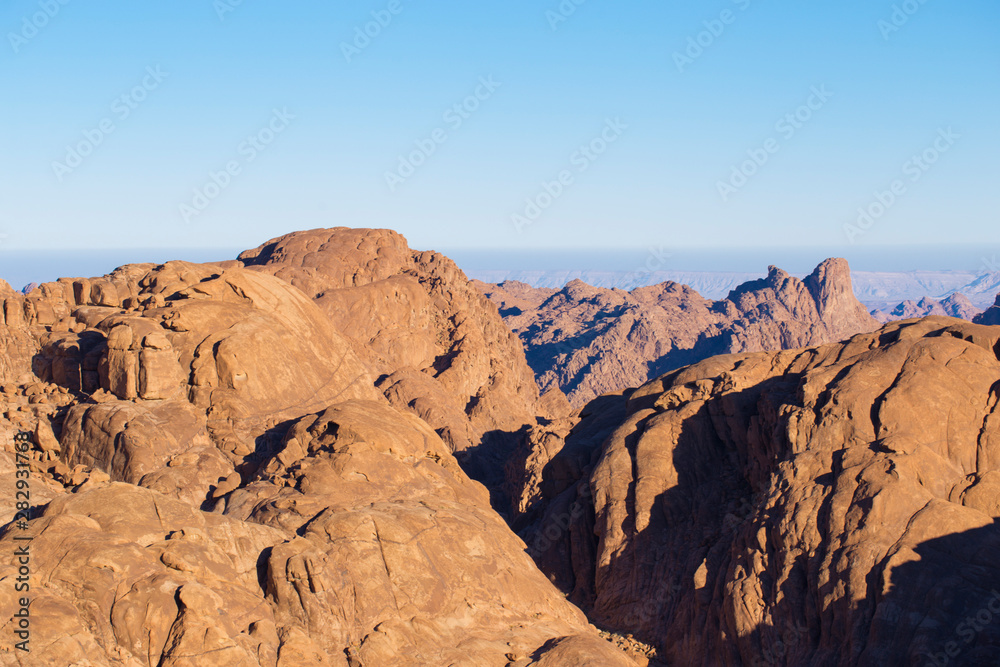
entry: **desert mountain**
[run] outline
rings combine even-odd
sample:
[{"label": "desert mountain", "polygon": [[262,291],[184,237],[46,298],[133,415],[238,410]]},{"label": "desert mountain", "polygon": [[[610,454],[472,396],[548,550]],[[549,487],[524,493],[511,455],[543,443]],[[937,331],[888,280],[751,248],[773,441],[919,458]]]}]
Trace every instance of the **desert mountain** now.
[{"label": "desert mountain", "polygon": [[[348,667],[387,665],[632,665],[541,573],[491,504],[488,490],[465,472],[500,481],[508,451],[545,410],[517,339],[453,263],[437,254],[414,252],[392,231],[337,229],[290,234],[243,254],[242,259],[209,264],[127,265],[100,279],[68,278],[41,285],[25,297],[1,284],[0,377],[2,400],[0,475],[12,490],[18,471],[14,435],[29,432],[30,521],[13,523],[14,503],[6,505],[0,541],[10,554],[31,536],[31,652],[2,653],[3,665],[326,665]],[[16,563],[0,565],[0,631],[12,638],[19,604]]]},{"label": "desert mountain", "polygon": [[881,323],[904,319],[912,319],[930,316],[947,316],[972,321],[980,312],[964,294],[958,293],[953,294],[939,301],[926,296],[917,302],[910,300],[903,301],[891,311],[873,310],[870,314]]},{"label": "desert mountain", "polygon": [[966,295],[976,306],[987,307],[992,299],[1000,290],[1000,271],[996,270],[995,256],[992,260],[983,260],[983,266],[984,270],[975,276],[971,281],[964,285],[949,291],[948,293],[957,292]]},{"label": "desert mountain", "polygon": [[[30,470],[29,520],[16,522],[13,502],[0,511],[0,547],[12,554],[30,538],[30,655],[4,644],[0,665],[232,665],[369,667],[419,665],[534,666],[995,664],[1000,657],[1000,533],[1000,433],[997,419],[1000,329],[939,317],[894,322],[878,330],[854,298],[845,262],[831,259],[801,282],[777,269],[714,303],[673,282],[627,293],[575,284],[544,291],[513,283],[490,289],[500,311],[445,256],[412,250],[392,231],[337,228],[289,234],[224,262],[127,265],[101,278],[63,278],[22,295],[0,282],[0,483],[9,489]],[[546,352],[575,360],[581,339],[603,352],[573,374],[595,395],[603,382],[615,387],[572,412],[555,380],[541,398],[518,336],[503,324],[546,312],[553,320],[529,333],[567,347]],[[22,595],[13,585],[24,574],[12,558],[0,565],[0,634],[13,638]],[[649,381],[650,359],[680,367]]]},{"label": "desert mountain", "polygon": [[536,415],[551,416],[569,411],[560,392],[550,392],[541,403],[531,369],[527,365],[521,343],[498,315],[495,307],[472,286],[453,261],[437,253],[410,250],[402,236],[387,230],[336,229],[299,232],[278,238],[239,255],[240,263],[252,271],[275,276],[299,289],[317,304],[328,322],[349,340],[352,349],[374,376],[377,389],[397,408],[417,414],[443,438],[469,473],[492,489],[500,489],[502,465],[523,427],[534,423]]},{"label": "desert mountain", "polygon": [[576,408],[599,396],[637,386],[667,371],[719,354],[749,351],[788,349],[840,340],[859,332],[871,331],[879,325],[853,295],[849,268],[845,260],[829,259],[802,281],[773,266],[766,278],[742,284],[721,301],[706,300],[689,287],[672,282],[626,291],[593,287],[575,280],[560,290],[534,289],[522,283],[476,284],[494,302],[510,327],[522,338],[529,362],[543,391],[560,388]]},{"label": "desert mountain", "polygon": [[[704,297],[714,300],[723,299],[741,284],[757,279],[759,273],[742,271],[651,270],[643,266],[630,271],[597,270],[590,268],[567,269],[503,270],[475,268],[476,258],[469,258],[470,268],[466,269],[468,277],[487,283],[522,282],[535,287],[560,289],[570,281],[579,280],[596,287],[621,289],[628,291],[665,282],[674,282],[687,285]],[[863,271],[853,270],[851,274],[855,296],[870,309],[890,310],[904,300],[919,300],[925,295],[937,295],[940,300],[954,293],[966,294],[977,308],[987,307],[1000,288],[1000,273],[986,274],[962,270]],[[581,256],[577,261],[581,267],[595,263],[594,257]],[[662,257],[662,251],[651,249],[650,259]],[[805,278],[808,272],[793,272],[794,277]],[[515,262],[518,258],[513,254],[508,261]],[[543,265],[545,260],[535,260]]]},{"label": "desert mountain", "polygon": [[718,356],[676,371],[622,394],[596,399],[578,416],[533,429],[530,445],[510,467],[515,524],[546,572],[601,625],[625,629],[658,648],[671,665],[823,665],[998,664],[1000,653],[1000,564],[1000,423],[997,418],[1000,330],[945,317],[897,322],[845,342],[798,350]]}]

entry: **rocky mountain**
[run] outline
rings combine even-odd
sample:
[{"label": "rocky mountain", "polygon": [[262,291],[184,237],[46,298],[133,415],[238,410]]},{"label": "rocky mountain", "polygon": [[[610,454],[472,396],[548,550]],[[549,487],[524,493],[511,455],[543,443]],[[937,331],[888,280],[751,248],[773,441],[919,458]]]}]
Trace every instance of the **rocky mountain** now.
[{"label": "rocky mountain", "polygon": [[954,292],[961,293],[967,296],[976,304],[981,307],[988,307],[993,298],[1000,290],[1000,273],[997,269],[995,261],[984,260],[982,272],[978,274],[966,284],[949,291],[949,295]]},{"label": "rocky mountain", "polygon": [[670,370],[721,353],[784,349],[836,341],[879,326],[853,295],[850,271],[845,260],[829,259],[802,281],[773,266],[766,278],[742,284],[721,301],[706,300],[688,286],[669,282],[628,291],[592,287],[575,280],[561,290],[535,289],[521,283],[476,284],[496,304],[508,325],[520,336],[542,391],[561,388],[574,407],[581,407],[598,396],[637,386]]},{"label": "rocky mountain", "polygon": [[339,228],[295,233],[272,240],[239,256],[239,262],[249,270],[274,276],[300,289],[315,302],[331,325],[348,339],[352,349],[374,376],[376,387],[395,407],[412,412],[429,424],[445,441],[471,475],[493,489],[500,489],[502,465],[523,426],[534,423],[536,415],[553,416],[569,411],[559,391],[552,391],[541,401],[520,342],[499,317],[496,310],[449,259],[437,253],[412,251],[402,236],[390,231]]},{"label": "rocky mountain", "polygon": [[[60,278],[23,295],[0,281],[0,483],[11,492],[0,514],[0,607],[0,665],[379,667],[386,665],[564,666],[994,664],[1000,659],[1000,572],[994,558],[1000,545],[1000,433],[997,418],[1000,329],[941,317],[893,322],[877,330],[853,296],[846,263],[831,259],[802,281],[776,269],[715,303],[673,283],[626,292],[572,284],[561,290],[473,285],[445,256],[413,250],[393,231],[338,228],[283,235],[226,262],[125,265],[102,278]],[[596,396],[574,411],[556,383],[541,394],[519,338],[504,323],[554,313],[550,327],[531,330],[571,361],[581,339],[603,351],[580,373]],[[678,369],[596,397],[604,373],[610,386],[654,373],[649,358]]]},{"label": "rocky mountain", "polygon": [[939,301],[926,296],[917,302],[910,300],[904,301],[890,311],[874,310],[870,314],[881,323],[904,319],[912,319],[934,315],[939,316],[947,316],[972,321],[980,312],[964,294],[955,293]]},{"label": "rocky mountain", "polygon": [[978,324],[989,325],[1000,325],[1000,295],[998,293],[995,304],[974,318],[973,321]]},{"label": "rocky mountain", "polygon": [[[604,638],[534,565],[521,542],[491,506],[489,490],[466,473],[500,479],[511,448],[562,400],[541,401],[518,340],[454,265],[439,255],[413,251],[392,231],[337,229],[290,234],[243,254],[242,259],[206,264],[127,265],[102,278],[64,278],[22,295],[2,285],[0,475],[10,490],[27,470],[31,509],[16,522],[14,500],[4,505],[0,544],[10,553],[30,543],[30,654],[5,646],[0,662],[13,665],[340,665],[633,665],[634,661]],[[12,558],[0,565],[0,633],[14,638],[22,596],[13,585],[24,573]]]},{"label": "rocky mountain", "polygon": [[970,283],[977,279],[977,273],[973,271],[949,270],[916,270],[902,272],[880,271],[857,271],[853,273],[855,292],[859,300],[872,308],[881,309],[890,309],[900,302],[910,300],[919,300],[926,295],[931,295],[940,300],[954,293],[964,293],[978,307],[982,307],[982,298],[976,291],[969,288]]},{"label": "rocky mountain", "polygon": [[1000,427],[997,417],[1000,330],[940,316],[894,323],[844,342],[799,350],[718,356],[673,372],[634,390],[593,400],[578,416],[532,429],[530,444],[509,468],[516,525],[543,569],[601,625],[625,630],[655,647],[670,665],[988,665],[1000,661],[1000,568],[994,556],[1000,548]]},{"label": "rocky mountain", "polygon": [[[651,270],[644,265],[630,271],[599,270],[582,268],[574,270],[511,270],[477,269],[475,259],[470,259],[463,267],[469,277],[486,283],[523,282],[535,287],[560,289],[572,280],[579,280],[595,287],[623,289],[628,291],[665,282],[674,282],[687,285],[706,298],[717,300],[725,298],[728,293],[742,284],[759,278],[760,274],[743,271],[713,271]],[[851,275],[855,296],[870,309],[891,309],[904,300],[918,300],[927,294],[942,299],[954,293],[964,293],[978,307],[986,307],[1000,288],[1000,274],[986,275],[960,270],[866,271],[854,270]],[[805,278],[807,274],[791,272],[796,278]],[[658,254],[653,254],[650,259],[659,260]]]}]

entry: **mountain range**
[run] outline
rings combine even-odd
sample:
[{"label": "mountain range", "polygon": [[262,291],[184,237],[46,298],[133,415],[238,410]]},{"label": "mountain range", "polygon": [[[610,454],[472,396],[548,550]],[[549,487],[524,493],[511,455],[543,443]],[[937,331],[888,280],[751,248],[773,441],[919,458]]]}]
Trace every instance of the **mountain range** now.
[{"label": "mountain range", "polygon": [[[479,281],[494,284],[511,281],[522,282],[534,287],[559,289],[573,280],[579,280],[595,287],[629,290],[666,282],[674,282],[687,285],[706,298],[721,299],[741,284],[761,278],[761,274],[752,272],[647,270],[623,271],[593,270],[515,270],[466,270],[470,277]],[[890,310],[905,300],[918,301],[925,297],[944,299],[956,293],[964,294],[976,307],[983,309],[991,305],[995,296],[1000,290],[1000,272],[946,271],[915,271],[893,272],[852,271],[852,282],[855,296],[871,310]],[[802,280],[808,274],[791,273]]]},{"label": "mountain range", "polygon": [[1000,425],[997,394],[1000,300],[974,323],[939,315],[879,324],[856,299],[847,262],[831,258],[802,280],[776,268],[712,301],[684,284],[663,283],[626,292],[573,282],[558,289],[474,282],[440,253],[412,249],[395,231],[339,227],[291,233],[220,261],[127,264],[104,276],[60,278],[24,294],[0,282],[0,481],[12,496],[0,509],[0,550],[31,557],[0,561],[0,633],[30,643],[30,651],[0,651],[3,665],[378,667],[386,665],[562,666],[996,664],[1000,658]]}]

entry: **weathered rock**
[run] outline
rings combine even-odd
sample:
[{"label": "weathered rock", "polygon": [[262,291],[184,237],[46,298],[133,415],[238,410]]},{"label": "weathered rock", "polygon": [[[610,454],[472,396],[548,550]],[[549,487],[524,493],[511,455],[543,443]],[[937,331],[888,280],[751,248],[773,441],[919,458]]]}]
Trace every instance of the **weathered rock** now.
[{"label": "weathered rock", "polygon": [[62,460],[70,466],[81,465],[102,469],[114,480],[149,487],[185,500],[198,507],[206,501],[213,485],[233,474],[233,465],[213,447],[208,435],[204,413],[185,401],[158,402],[141,404],[117,401],[73,406],[67,413],[61,440]]},{"label": "weathered rock", "polygon": [[844,260],[832,259],[824,261],[809,277],[801,281],[772,266],[766,278],[743,284],[722,301],[708,301],[686,286],[670,282],[628,291],[590,287],[577,279],[555,294],[548,290],[535,290],[521,283],[494,285],[476,283],[493,301],[525,345],[528,362],[535,371],[541,390],[562,389],[577,409],[595,397],[637,386],[668,371],[720,353],[788,349],[840,340],[859,332],[871,331],[879,326],[853,295],[849,268]]},{"label": "weathered rock", "polygon": [[509,504],[502,492],[504,464],[538,415],[555,416],[551,412],[566,407],[553,397],[540,405],[538,389],[519,340],[506,326],[494,307],[468,280],[453,262],[437,253],[410,250],[403,237],[389,230],[335,228],[302,232],[280,237],[239,256],[248,269],[272,274],[302,289],[322,308],[330,322],[352,342],[353,349],[379,379],[378,386],[393,405],[413,412],[426,421],[456,453],[466,472],[492,489],[497,508]]},{"label": "weathered rock", "polygon": [[[289,431],[284,446],[254,484],[224,496],[225,516],[196,510],[191,505],[147,489],[91,478],[72,494],[55,497],[24,531],[8,526],[0,546],[13,553],[18,535],[31,535],[33,621],[30,659],[15,652],[5,664],[62,665],[66,659],[98,665],[366,665],[507,664],[507,653],[531,656],[543,664],[566,664],[565,659],[624,666],[634,664],[597,633],[532,564],[521,543],[489,507],[485,489],[465,476],[441,439],[420,419],[379,402],[351,401],[298,421]],[[17,565],[0,565],[0,614],[11,619],[18,606],[13,584]],[[0,632],[11,632],[10,621],[0,624]]]},{"label": "weathered rock", "polygon": [[[41,665],[93,664],[161,665],[257,665],[249,649],[259,638],[248,635],[252,623],[273,622],[273,611],[261,597],[256,566],[264,550],[287,537],[269,528],[202,513],[181,502],[128,484],[106,484],[52,501],[25,532],[31,535],[31,615],[30,653],[14,652],[4,664]],[[11,619],[18,606],[14,582],[18,567],[6,562],[0,566],[0,605],[4,619]],[[17,533],[9,528],[0,541],[6,550],[14,554]],[[6,620],[0,630],[11,637],[11,621]],[[276,642],[268,647],[272,654],[279,649]]]},{"label": "weathered rock", "polygon": [[[577,543],[556,579],[589,578],[595,590],[590,618],[658,646],[671,664],[700,665],[781,664],[867,665],[940,663],[991,664],[1000,658],[1000,625],[987,621],[1000,613],[1000,568],[991,556],[1000,546],[997,473],[1000,468],[1000,423],[996,419],[999,329],[935,317],[896,323],[843,343],[802,350],[714,357],[651,382],[628,395],[627,413],[600,449],[600,460],[589,475],[590,505],[595,514],[595,562],[575,556],[587,550]],[[562,532],[588,523],[583,515]]]},{"label": "weathered rock", "polygon": [[0,382],[14,382],[21,376],[31,371],[32,365],[32,357],[38,352],[38,344],[27,329],[23,309],[23,296],[18,294],[4,281],[0,280]]},{"label": "weathered rock", "polygon": [[[502,493],[503,465],[537,413],[554,417],[569,410],[558,391],[541,402],[517,338],[507,330],[495,309],[448,260],[433,253],[416,253],[392,232],[339,229],[283,237],[266,255],[210,264],[126,265],[99,279],[76,278],[43,284],[28,297],[4,291],[5,382],[0,384],[0,437],[22,427],[33,435],[26,458],[35,506],[28,525],[13,525],[8,507],[0,547],[12,552],[18,536],[32,535],[32,652],[0,654],[1,664],[352,666],[457,664],[506,665],[511,654],[540,665],[582,660],[631,665],[535,567],[521,542],[490,505],[489,491],[466,475],[456,458]],[[16,564],[0,565],[0,618],[14,619]],[[19,470],[10,447],[0,454],[0,480],[12,488]],[[0,623],[0,632],[11,633],[10,620]]]},{"label": "weathered rock", "polygon": [[[457,452],[477,443],[485,433],[500,431],[512,433],[533,422],[537,410],[538,390],[520,344],[497,314],[496,308],[477,291],[452,261],[436,253],[410,250],[402,236],[387,230],[337,228],[298,233],[281,237],[239,256],[248,267],[280,276],[315,299],[338,329],[348,336],[380,377],[411,369],[422,373],[441,386],[433,391],[441,407],[439,421],[425,409],[423,414]],[[421,410],[412,406],[411,393],[397,386],[404,378],[383,386],[400,408]],[[457,413],[465,413],[469,428],[461,428],[452,421]],[[415,379],[423,388],[429,383],[423,379]],[[465,439],[470,428],[473,434],[471,441]]]},{"label": "weathered rock", "polygon": [[260,480],[230,494],[224,506],[227,515],[264,523],[301,537],[270,552],[266,591],[277,607],[279,622],[287,614],[305,626],[327,654],[342,653],[345,647],[354,647],[359,664],[506,664],[506,652],[547,654],[551,648],[539,649],[554,637],[574,636],[581,647],[596,639],[595,660],[605,654],[632,664],[589,628],[584,617],[534,568],[521,543],[489,506],[487,490],[466,477],[442,440],[420,419],[376,402],[348,402],[298,421],[287,433],[283,449],[264,468]]}]

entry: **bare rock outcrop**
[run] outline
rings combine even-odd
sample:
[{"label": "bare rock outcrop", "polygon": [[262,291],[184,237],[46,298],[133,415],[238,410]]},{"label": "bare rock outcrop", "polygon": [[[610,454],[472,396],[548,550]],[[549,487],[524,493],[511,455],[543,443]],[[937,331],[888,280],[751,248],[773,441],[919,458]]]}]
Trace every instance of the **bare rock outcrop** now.
[{"label": "bare rock outcrop", "polygon": [[[515,431],[532,422],[538,413],[538,391],[521,346],[498,315],[495,306],[485,299],[451,260],[437,253],[410,250],[404,238],[393,231],[339,228],[301,232],[281,237],[240,255],[240,259],[248,268],[268,272],[293,284],[315,300],[338,329],[356,343],[356,348],[380,377],[394,376],[379,385],[401,408],[412,409],[412,395],[425,395],[428,382],[441,386],[436,395],[447,402],[441,415],[430,416],[432,428],[448,431],[447,439],[455,452],[465,450],[490,431]],[[465,438],[466,425],[452,420],[457,411],[463,414],[474,435],[471,441]]]},{"label": "bare rock outcrop", "polygon": [[[471,478],[456,459],[502,494],[503,465],[540,414],[569,413],[564,396],[554,391],[541,400],[517,338],[453,264],[435,253],[416,253],[391,231],[336,229],[291,235],[238,261],[126,265],[101,278],[68,278],[40,285],[26,296],[0,286],[0,479],[8,488],[30,476],[30,509],[0,508],[0,546],[12,554],[30,538],[31,652],[0,651],[3,665],[265,665],[269,667],[473,664],[478,665],[637,664],[598,632],[533,563],[522,542],[491,506],[490,490]],[[13,638],[21,602],[14,585],[23,573],[11,559],[0,566],[0,633]]]},{"label": "bare rock outcrop", "polygon": [[267,590],[285,616],[299,620],[329,654],[351,647],[362,664],[505,664],[504,655],[529,657],[551,639],[582,634],[600,642],[593,659],[617,655],[608,644],[585,630],[587,621],[533,565],[520,542],[490,507],[487,490],[466,477],[446,445],[422,420],[379,403],[355,401],[336,405],[320,414],[301,419],[288,431],[284,445],[254,482],[224,499],[224,514],[269,525],[300,537],[272,552],[267,567]]},{"label": "bare rock outcrop", "polygon": [[[287,537],[262,525],[241,522],[195,510],[187,504],[132,485],[103,482],[53,500],[24,532],[10,525],[0,542],[12,554],[19,545],[15,538],[31,535],[32,568],[30,653],[7,653],[4,664],[61,666],[69,664],[120,665],[273,665],[281,647],[275,635],[274,612],[261,596],[257,569],[261,551]],[[12,619],[19,606],[13,583],[17,576],[17,565],[5,562],[0,568],[2,618]],[[12,620],[6,620],[1,631],[13,637]]]},{"label": "bare rock outcrop", "polygon": [[[410,250],[402,236],[389,230],[335,228],[300,232],[275,239],[241,254],[239,259],[248,269],[271,274],[297,287],[316,302],[333,325],[351,341],[354,350],[378,379],[377,386],[393,405],[422,417],[446,442],[468,472],[496,492],[501,487],[503,464],[537,416],[561,416],[570,410],[555,390],[542,402],[534,376],[525,359],[523,347],[498,314],[496,307],[470,283],[453,261],[437,253]],[[497,498],[496,505],[506,505],[506,498]]]},{"label": "bare rock outcrop", "polygon": [[[30,535],[32,620],[31,654],[8,653],[3,664],[40,665],[88,664],[330,666],[474,664],[478,665],[579,664],[636,665],[600,635],[533,564],[522,544],[490,507],[486,489],[465,475],[441,439],[420,419],[381,402],[353,400],[296,421],[282,445],[251,484],[219,495],[215,512],[207,512],[153,490],[97,477],[54,499],[26,526],[7,524],[0,546],[12,553]],[[18,565],[0,564],[0,614],[0,632],[13,633],[19,602],[14,586]]]},{"label": "bare rock outcrop", "polygon": [[[980,326],[947,317],[897,322],[842,343],[791,351],[718,356],[679,370],[626,393],[627,404],[609,403],[604,410],[618,411],[617,425],[591,454],[580,483],[566,482],[534,501],[542,517],[521,534],[544,551],[563,551],[565,559],[539,559],[552,579],[573,584],[572,592],[596,622],[655,645],[672,665],[797,665],[994,664],[1000,657],[1000,571],[993,555],[1000,547],[1000,424],[997,420],[1000,328]],[[545,478],[567,468],[565,458],[587,461],[586,451],[562,453],[554,430],[545,463],[532,474]],[[566,496],[573,493],[583,509],[566,513]]]},{"label": "bare rock outcrop", "polygon": [[602,394],[618,392],[638,385],[665,372],[720,353],[788,349],[841,340],[856,333],[874,330],[879,325],[854,297],[848,265],[843,259],[828,259],[801,281],[772,265],[766,278],[741,285],[721,301],[709,301],[687,286],[669,282],[626,291],[592,287],[576,280],[554,295],[550,290],[535,290],[523,284],[477,285],[495,303],[507,322],[524,342],[528,361],[536,374],[541,390],[562,389],[576,409]]},{"label": "bare rock outcrop", "polygon": [[24,297],[16,292],[4,281],[0,280],[0,383],[12,383],[30,373],[32,368],[32,359],[38,350],[38,343],[28,330],[25,314]]}]

